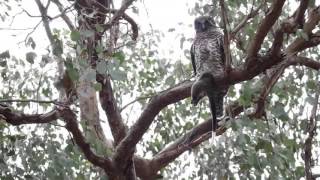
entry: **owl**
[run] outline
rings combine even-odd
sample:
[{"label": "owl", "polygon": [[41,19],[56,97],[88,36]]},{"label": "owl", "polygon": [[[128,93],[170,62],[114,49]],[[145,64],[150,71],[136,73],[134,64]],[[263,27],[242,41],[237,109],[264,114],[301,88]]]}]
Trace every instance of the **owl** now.
[{"label": "owl", "polygon": [[196,34],[195,38],[191,47],[191,57],[193,70],[196,77],[197,78],[191,89],[192,103],[193,105],[197,105],[197,104],[204,95],[208,96],[213,122],[213,130],[217,130],[217,117],[222,116],[223,114],[223,101],[228,89],[226,88],[218,88],[215,82],[215,78],[222,75],[225,70],[225,60],[223,44],[224,35],[222,34],[216,26],[214,21],[211,17],[207,16],[202,16],[195,19],[194,24]]}]

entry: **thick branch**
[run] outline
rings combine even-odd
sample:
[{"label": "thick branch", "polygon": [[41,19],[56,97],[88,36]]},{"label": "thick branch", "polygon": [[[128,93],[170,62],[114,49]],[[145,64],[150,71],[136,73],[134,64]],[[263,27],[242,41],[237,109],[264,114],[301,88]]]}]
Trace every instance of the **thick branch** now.
[{"label": "thick branch", "polygon": [[72,134],[76,144],[77,144],[84,154],[87,159],[93,164],[102,168],[109,172],[115,172],[115,170],[112,161],[108,158],[101,157],[95,154],[90,147],[89,143],[85,142],[85,138],[79,128],[76,116],[73,111],[67,107],[65,108],[60,108],[59,111],[60,116],[64,119],[66,123],[66,127]]},{"label": "thick branch", "polygon": [[298,56],[299,57],[295,57],[294,60],[290,61],[290,65],[301,65],[311,68],[315,70],[320,70],[320,62],[310,59],[310,58]]},{"label": "thick branch", "polygon": [[307,40],[301,37],[299,37],[286,49],[286,53],[289,54],[294,54],[294,53],[302,51],[308,48],[316,46],[320,44],[320,33],[318,32],[319,33],[309,35],[309,39]]},{"label": "thick branch", "polygon": [[312,31],[318,24],[320,20],[320,6],[318,6],[310,11],[308,21],[304,24],[303,28],[303,32],[308,36],[309,40],[305,40],[303,37],[299,37],[287,47],[286,52],[288,54],[292,54],[299,51],[303,51],[302,50],[312,46],[314,44],[316,44],[320,42],[319,34],[312,34]]},{"label": "thick branch", "polygon": [[[155,155],[151,161],[151,166],[155,172],[156,171],[157,171],[164,167],[168,164],[173,161],[179,156],[186,151],[187,151],[197,146],[211,137],[212,125],[212,119],[210,119],[198,125],[191,129],[191,130],[171,144],[162,150],[156,155]],[[242,112],[244,108],[238,104],[237,103],[233,103],[226,109],[229,109],[229,116],[234,117],[238,115]],[[226,130],[223,126],[216,131],[216,135],[220,135]],[[185,144],[186,141],[188,141],[188,144]]]},{"label": "thick branch", "polygon": [[303,27],[304,19],[304,14],[306,10],[308,4],[308,0],[302,0],[301,2],[300,0],[300,5],[297,9],[292,17],[290,17],[282,22],[275,32],[274,39],[271,49],[271,54],[274,55],[279,55],[280,52],[283,45],[283,42],[284,34],[291,34],[296,33],[297,29]]},{"label": "thick branch", "polygon": [[107,116],[108,120],[114,139],[115,146],[125,137],[126,133],[126,128],[122,120],[121,114],[116,102],[112,88],[110,80],[110,77],[106,77],[102,75],[98,75],[97,77],[97,81],[102,84],[102,89],[99,93],[99,94],[101,105]]},{"label": "thick branch", "polygon": [[269,10],[265,17],[262,21],[260,25],[257,30],[257,32],[252,42],[251,42],[247,51],[247,67],[249,67],[249,64],[254,63],[254,60],[256,60],[252,57],[256,57],[258,52],[259,51],[264,40],[267,34],[272,27],[273,25],[279,17],[281,13],[285,0],[274,0],[272,6]]},{"label": "thick branch", "polygon": [[187,81],[178,86],[162,92],[152,98],[149,103],[145,108],[136,122],[130,129],[127,136],[123,140],[117,147],[115,156],[114,157],[116,163],[117,161],[119,167],[123,168],[121,162],[127,162],[131,157],[136,145],[142,137],[143,135],[148,129],[154,119],[159,112],[165,107],[170,104],[177,102],[190,96],[190,92],[192,83],[193,82]]},{"label": "thick branch", "polygon": [[54,121],[58,119],[58,116],[56,110],[53,110],[47,113],[43,114],[39,114],[29,115],[22,113],[18,112],[14,112],[8,107],[0,104],[0,119],[2,119],[8,123],[17,126],[17,125],[28,124],[39,124],[48,123]]},{"label": "thick branch", "polygon": [[300,3],[298,10],[297,9],[296,14],[294,18],[295,22],[300,26],[303,27],[304,21],[304,15],[306,10],[308,6],[309,0],[301,0]]}]

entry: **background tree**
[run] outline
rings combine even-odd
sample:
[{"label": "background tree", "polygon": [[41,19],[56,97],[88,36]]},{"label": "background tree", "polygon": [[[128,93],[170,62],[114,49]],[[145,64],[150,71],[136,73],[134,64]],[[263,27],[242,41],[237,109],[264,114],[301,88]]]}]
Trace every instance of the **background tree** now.
[{"label": "background tree", "polygon": [[[153,179],[162,176],[166,179],[188,178],[225,179],[258,179],[265,178],[312,179],[318,175],[312,173],[311,168],[318,164],[319,137],[316,132],[319,94],[318,72],[320,65],[317,46],[320,42],[320,34],[318,26],[320,19],[320,6],[311,0],[291,1],[280,0],[266,1],[245,0],[239,1],[197,1],[189,11],[191,17],[210,13],[225,33],[225,48],[227,71],[218,78],[218,85],[233,84],[228,94],[227,112],[233,118],[216,132],[221,135],[212,142],[207,142],[211,135],[211,120],[204,100],[200,108],[192,108],[189,97],[193,79],[188,50],[193,36],[183,32],[175,32],[180,39],[180,49],[167,50],[172,56],[162,57],[160,44],[167,34],[174,33],[176,26],[163,33],[155,28],[149,33],[138,27],[146,24],[136,22],[134,17],[139,17],[140,2],[125,0],[119,5],[110,0],[45,1],[35,0],[34,4],[39,13],[26,11],[22,1],[0,1],[2,21],[10,25],[21,14],[41,20],[35,27],[22,29],[28,33],[24,41],[28,51],[23,59],[4,50],[0,55],[1,77],[0,132],[0,179],[138,179]],[[38,47],[34,32],[43,25],[49,45],[46,51]],[[173,53],[185,54],[181,59],[172,59]],[[189,24],[179,24],[186,30]],[[21,30],[10,27],[3,30]],[[108,136],[108,126],[112,132]]]}]

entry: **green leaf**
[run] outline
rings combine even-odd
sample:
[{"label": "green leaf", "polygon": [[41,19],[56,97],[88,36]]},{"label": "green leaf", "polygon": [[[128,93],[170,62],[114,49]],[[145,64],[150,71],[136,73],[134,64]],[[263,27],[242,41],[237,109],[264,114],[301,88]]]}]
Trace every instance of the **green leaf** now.
[{"label": "green leaf", "polygon": [[26,59],[30,64],[34,64],[34,61],[37,55],[35,55],[37,54],[33,52],[30,52],[26,53]]},{"label": "green leaf", "polygon": [[273,149],[271,142],[268,141],[260,138],[258,140],[257,146],[256,144],[255,150],[257,151],[261,149],[265,150],[267,153],[271,153]]},{"label": "green leaf", "polygon": [[124,62],[125,58],[125,54],[121,51],[119,52],[114,53],[112,57],[113,57],[120,61],[120,65],[121,64]]},{"label": "green leaf", "polygon": [[67,67],[67,72],[69,76],[72,81],[77,81],[79,78],[79,71],[78,73],[77,69],[73,68],[69,68],[69,70]]},{"label": "green leaf", "polygon": [[96,91],[101,91],[102,89],[102,84],[98,82],[93,85],[93,86]]},{"label": "green leaf", "polygon": [[297,168],[296,166],[295,173],[296,174],[298,178],[300,178],[304,176],[305,176],[305,168],[302,166],[298,166]]},{"label": "green leaf", "polygon": [[312,89],[317,89],[317,84],[315,80],[308,80],[307,83],[307,88]]},{"label": "green leaf", "polygon": [[81,36],[79,32],[80,31],[73,31],[70,33],[70,37],[72,41],[79,41]]}]

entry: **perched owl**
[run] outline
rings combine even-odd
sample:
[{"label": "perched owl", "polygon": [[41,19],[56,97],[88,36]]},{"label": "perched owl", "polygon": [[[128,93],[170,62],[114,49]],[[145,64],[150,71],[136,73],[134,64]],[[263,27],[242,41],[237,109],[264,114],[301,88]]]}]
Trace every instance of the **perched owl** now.
[{"label": "perched owl", "polygon": [[217,117],[222,116],[223,114],[223,99],[227,92],[228,88],[217,88],[215,81],[215,77],[220,76],[224,73],[225,67],[225,61],[223,45],[223,40],[224,36],[218,29],[215,24],[212,18],[208,16],[202,16],[195,19],[194,24],[196,32],[196,36],[192,45],[191,50],[191,57],[193,69],[197,79],[191,88],[192,104],[197,106],[197,104],[203,96],[207,95],[209,99],[210,107],[211,112],[213,121],[213,130],[217,130]]}]

